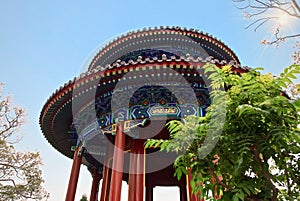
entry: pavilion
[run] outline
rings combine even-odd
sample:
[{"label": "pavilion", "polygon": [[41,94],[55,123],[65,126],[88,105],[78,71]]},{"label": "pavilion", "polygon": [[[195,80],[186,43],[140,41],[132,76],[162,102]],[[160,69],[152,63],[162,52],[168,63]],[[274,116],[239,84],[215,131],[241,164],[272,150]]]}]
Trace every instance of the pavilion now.
[{"label": "pavilion", "polygon": [[[173,164],[176,154],[162,152],[153,148],[145,149],[144,144],[147,139],[168,139],[170,134],[165,124],[171,120],[183,118],[190,115],[201,116],[205,115],[205,109],[211,104],[207,79],[204,73],[205,64],[212,63],[220,67],[227,64],[231,64],[235,72],[242,73],[248,70],[239,66],[240,62],[234,52],[221,41],[205,33],[196,30],[177,27],[154,27],[130,32],[114,39],[96,52],[86,66],[86,71],[68,82],[55,91],[46,102],[40,114],[40,126],[45,137],[56,150],[73,160],[66,201],[74,201],[81,164],[86,165],[93,178],[90,201],[120,201],[122,180],[127,181],[129,188],[128,201],[153,201],[153,187],[158,186],[178,186],[180,190],[180,201],[198,201],[197,197],[192,194],[189,182],[190,177],[179,179],[173,178],[174,172]],[[99,181],[103,179],[101,192],[99,194]]]}]

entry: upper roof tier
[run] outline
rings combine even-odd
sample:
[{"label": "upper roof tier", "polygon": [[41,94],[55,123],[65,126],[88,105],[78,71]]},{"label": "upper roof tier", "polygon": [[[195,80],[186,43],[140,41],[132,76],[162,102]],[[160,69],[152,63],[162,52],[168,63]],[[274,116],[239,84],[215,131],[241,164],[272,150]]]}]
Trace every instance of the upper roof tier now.
[{"label": "upper roof tier", "polygon": [[118,37],[103,47],[93,58],[89,65],[88,69],[91,70],[100,66],[105,67],[106,65],[110,65],[117,61],[123,61],[128,62],[130,59],[135,60],[140,56],[144,58],[149,57],[155,57],[164,54],[168,56],[185,56],[187,53],[196,58],[201,57],[204,59],[209,56],[220,61],[224,60],[228,62],[231,61],[235,62],[236,64],[240,64],[239,60],[235,53],[221,41],[206,33],[204,33],[194,29],[189,29],[177,27],[161,27],[147,28],[142,30],[132,31]]}]

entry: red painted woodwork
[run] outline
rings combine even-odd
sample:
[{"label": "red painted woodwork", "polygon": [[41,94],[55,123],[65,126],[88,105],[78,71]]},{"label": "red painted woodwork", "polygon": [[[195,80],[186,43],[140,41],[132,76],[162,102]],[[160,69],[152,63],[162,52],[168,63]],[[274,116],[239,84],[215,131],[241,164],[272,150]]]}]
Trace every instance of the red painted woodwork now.
[{"label": "red painted woodwork", "polygon": [[144,144],[144,140],[134,140],[132,149],[131,154],[130,162],[129,183],[128,201],[143,201],[144,199],[145,173],[144,174],[145,168],[145,150],[143,144]]},{"label": "red painted woodwork", "polygon": [[113,153],[113,145],[108,141],[107,140],[106,154],[104,164],[103,176],[102,185],[100,200],[101,201],[108,201],[109,199],[109,195],[111,179],[111,164]]},{"label": "red painted woodwork", "polygon": [[104,169],[104,174],[102,184],[102,188],[101,192],[100,201],[109,201],[110,186],[111,182],[111,178],[112,170],[108,167],[105,166]]},{"label": "red painted woodwork", "polygon": [[98,201],[97,196],[98,198],[99,187],[99,183],[101,179],[101,174],[99,174],[98,170],[94,170],[93,177],[91,192],[90,197],[90,201]]},{"label": "red painted woodwork", "polygon": [[123,171],[124,159],[125,138],[125,134],[123,133],[124,127],[124,121],[120,121],[117,126],[115,141],[114,153],[111,180],[109,195],[109,201],[120,201],[121,196],[122,182]]},{"label": "red painted woodwork", "polygon": [[204,199],[200,199],[199,196],[200,198],[200,193],[197,193],[196,195],[192,192],[192,188],[190,184],[190,182],[192,178],[191,170],[189,168],[188,173],[187,179],[188,193],[188,201],[204,201]]},{"label": "red painted woodwork", "polygon": [[[78,180],[79,176],[80,168],[82,160],[83,153],[81,153],[80,152],[81,146],[77,146],[77,147],[74,153],[73,161],[69,183],[66,198],[65,200],[68,201],[74,201],[75,197]],[[83,150],[81,151],[83,152]]]},{"label": "red painted woodwork", "polygon": [[[135,196],[135,194],[134,196],[136,189],[135,191],[136,185],[136,174],[133,173],[137,171],[136,170],[137,160],[136,162],[137,157],[133,155],[130,156],[130,157],[130,163],[129,167],[130,166],[128,185],[128,201],[133,201]],[[132,154],[134,153],[134,147],[131,149],[133,149],[131,153]]]}]

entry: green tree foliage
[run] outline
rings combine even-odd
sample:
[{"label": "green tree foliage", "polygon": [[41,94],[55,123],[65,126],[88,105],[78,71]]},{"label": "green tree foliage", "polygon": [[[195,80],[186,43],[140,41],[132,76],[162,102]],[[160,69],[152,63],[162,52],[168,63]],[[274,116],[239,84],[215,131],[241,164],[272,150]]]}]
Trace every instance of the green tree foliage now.
[{"label": "green tree foliage", "polygon": [[83,197],[79,200],[82,201],[88,201],[88,199],[86,195],[85,194],[81,196]]},{"label": "green tree foliage", "polygon": [[13,106],[9,96],[3,97],[1,95],[2,84],[0,82],[0,200],[42,200],[48,198],[48,193],[42,188],[43,181],[40,168],[41,164],[41,159],[38,152],[20,152],[15,150],[14,145],[20,141],[15,135],[19,127],[24,123],[25,111],[21,108]]},{"label": "green tree foliage", "polygon": [[[212,92],[211,93],[212,103],[204,117],[189,117],[181,121],[172,121],[168,124],[171,135],[170,140],[147,140],[146,147],[157,147],[169,151],[182,152],[174,163],[176,170],[175,174],[179,179],[191,169],[192,175],[191,185],[195,193],[201,191],[200,197],[207,200],[214,200],[218,199],[225,200],[299,200],[300,184],[300,164],[299,160],[300,146],[299,125],[300,99],[292,100],[283,93],[288,84],[292,84],[291,79],[296,78],[295,74],[300,74],[300,65],[293,65],[287,68],[277,78],[269,73],[262,75],[256,68],[249,72],[238,75],[231,71],[229,66],[220,69],[211,64],[205,66],[206,72],[210,74]],[[205,158],[201,157],[202,152],[209,143],[208,135],[217,131],[218,126],[222,128],[221,136],[213,135],[210,140],[219,140]],[[224,124],[213,116],[220,111],[220,107],[225,108],[226,116]],[[218,90],[224,86],[226,91]]]}]

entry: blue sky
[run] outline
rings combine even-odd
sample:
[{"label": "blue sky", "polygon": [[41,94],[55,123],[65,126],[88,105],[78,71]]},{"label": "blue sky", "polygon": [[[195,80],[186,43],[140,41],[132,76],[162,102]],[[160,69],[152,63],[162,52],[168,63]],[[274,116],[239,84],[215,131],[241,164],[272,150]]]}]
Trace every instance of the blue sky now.
[{"label": "blue sky", "polygon": [[[244,29],[250,22],[244,19],[241,11],[235,8],[231,0],[214,0],[206,1],[196,0],[174,1],[143,0],[119,1],[114,0],[104,1],[61,1],[55,0],[51,1],[15,0],[6,1],[0,0],[0,82],[5,83],[5,92],[13,95],[15,103],[25,108],[28,114],[28,122],[20,131],[23,138],[17,148],[21,150],[31,150],[40,152],[44,162],[43,173],[46,188],[51,194],[51,201],[64,200],[71,167],[71,160],[65,157],[52,148],[44,138],[39,128],[38,120],[41,109],[46,100],[55,90],[78,74],[85,60],[95,48],[120,34],[128,31],[150,26],[173,25],[198,29],[207,32],[220,39],[235,51],[243,65],[247,65],[251,67],[265,67],[265,71],[277,74],[285,67],[289,66],[292,62],[290,55],[293,51],[293,44],[288,42],[277,48],[259,45],[261,39],[271,37],[272,29],[272,24],[255,32],[251,29]],[[89,195],[91,179],[86,167],[82,166],[77,195],[77,201],[84,192]],[[299,30],[299,26],[291,23],[285,30],[294,31]],[[170,199],[170,193],[165,192],[159,194]],[[160,200],[167,200],[162,197]]]}]

